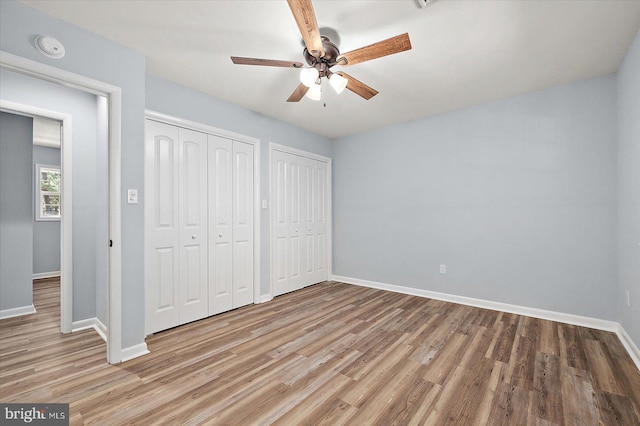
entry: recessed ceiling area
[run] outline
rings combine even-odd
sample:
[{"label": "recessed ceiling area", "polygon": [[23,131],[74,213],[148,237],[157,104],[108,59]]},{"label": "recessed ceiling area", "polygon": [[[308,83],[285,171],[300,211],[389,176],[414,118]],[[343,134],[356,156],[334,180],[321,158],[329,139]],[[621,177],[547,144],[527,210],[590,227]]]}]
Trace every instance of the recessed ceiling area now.
[{"label": "recessed ceiling area", "polygon": [[339,1],[317,0],[313,2],[318,25],[334,29],[339,35],[341,53],[407,32],[411,38],[412,50],[350,66],[335,66],[380,92],[368,101],[347,90],[338,95],[329,89],[323,91],[323,101],[317,102],[306,98],[296,104],[285,101],[299,83],[299,71],[285,68],[233,65],[230,55],[304,62],[300,32],[285,0],[251,1],[58,1],[23,0],[27,5],[144,53],[148,74],[172,81],[330,138],[336,138],[418,118],[616,72],[640,25],[640,1],[461,1],[439,0],[422,9],[416,0]]}]

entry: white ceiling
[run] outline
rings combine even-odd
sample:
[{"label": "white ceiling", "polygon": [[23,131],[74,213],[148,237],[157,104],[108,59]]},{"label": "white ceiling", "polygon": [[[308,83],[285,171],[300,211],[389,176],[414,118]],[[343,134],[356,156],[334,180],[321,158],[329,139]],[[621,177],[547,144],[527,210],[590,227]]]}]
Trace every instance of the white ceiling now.
[{"label": "white ceiling", "polygon": [[591,0],[549,1],[466,1],[440,0],[423,9],[413,0],[339,1],[315,0],[314,5],[319,26],[337,30],[341,40],[338,48],[345,52],[406,32],[410,34],[413,50],[340,69],[380,91],[369,102],[348,91],[338,96],[328,87],[325,93],[326,105],[304,98],[300,103],[287,103],[286,99],[299,83],[297,69],[232,65],[230,55],[298,61],[303,62],[301,37],[285,0],[220,1],[132,1],[24,0],[27,5],[145,53],[148,74],[168,79],[330,138],[334,138],[413,119],[615,72],[618,68],[640,25],[640,1]]}]

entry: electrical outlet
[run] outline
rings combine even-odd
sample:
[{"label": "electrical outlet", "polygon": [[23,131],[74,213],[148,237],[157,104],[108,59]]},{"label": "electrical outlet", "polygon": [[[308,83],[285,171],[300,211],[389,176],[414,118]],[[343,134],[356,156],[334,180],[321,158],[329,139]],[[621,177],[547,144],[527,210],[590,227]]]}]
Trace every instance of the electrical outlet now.
[{"label": "electrical outlet", "polygon": [[439,270],[440,274],[446,274],[446,264],[441,264]]},{"label": "electrical outlet", "polygon": [[629,289],[626,289],[626,304],[629,309],[630,306],[630,293]]}]

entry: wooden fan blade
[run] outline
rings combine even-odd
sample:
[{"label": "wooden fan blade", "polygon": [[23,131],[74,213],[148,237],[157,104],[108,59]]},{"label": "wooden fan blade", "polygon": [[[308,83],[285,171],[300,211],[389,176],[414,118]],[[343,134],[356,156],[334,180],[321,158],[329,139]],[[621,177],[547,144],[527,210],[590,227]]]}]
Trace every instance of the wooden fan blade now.
[{"label": "wooden fan blade", "polygon": [[307,92],[309,88],[303,84],[301,82],[299,85],[290,96],[287,100],[287,102],[299,102],[304,96]]},{"label": "wooden fan blade", "polygon": [[337,74],[347,79],[348,81],[346,88],[357,94],[367,100],[378,94],[379,92],[347,74],[341,71],[340,70]]},{"label": "wooden fan blade", "polygon": [[302,68],[303,64],[300,62],[296,62],[279,60],[263,59],[255,58],[239,57],[231,56],[231,59],[234,64],[250,65],[271,66],[275,67],[298,68]]},{"label": "wooden fan blade", "polygon": [[355,50],[342,55],[336,60],[342,65],[351,65],[386,56],[411,49],[411,45],[408,33],[405,33]]},{"label": "wooden fan blade", "polygon": [[311,55],[317,58],[324,57],[325,53],[323,47],[321,38],[317,22],[311,0],[287,0],[290,8],[295,19],[307,49]]}]

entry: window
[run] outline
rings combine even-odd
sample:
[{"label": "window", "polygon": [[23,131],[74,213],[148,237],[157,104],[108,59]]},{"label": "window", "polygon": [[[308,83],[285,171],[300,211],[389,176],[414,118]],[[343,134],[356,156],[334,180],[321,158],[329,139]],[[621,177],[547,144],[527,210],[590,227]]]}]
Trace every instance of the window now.
[{"label": "window", "polygon": [[61,184],[61,178],[60,167],[40,164],[36,164],[36,204],[36,221],[60,220],[61,206],[61,198],[60,194]]}]

